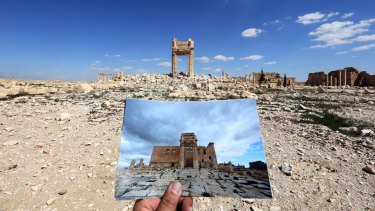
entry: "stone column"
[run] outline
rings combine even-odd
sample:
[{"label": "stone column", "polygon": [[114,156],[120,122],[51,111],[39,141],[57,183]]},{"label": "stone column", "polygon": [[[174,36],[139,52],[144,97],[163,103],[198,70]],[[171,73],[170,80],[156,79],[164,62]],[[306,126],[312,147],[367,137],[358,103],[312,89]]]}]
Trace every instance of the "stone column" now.
[{"label": "stone column", "polygon": [[185,162],[184,164],[185,158],[184,154],[185,152],[184,146],[181,146],[180,149],[180,157],[179,162],[180,168],[185,168]]},{"label": "stone column", "polygon": [[329,86],[329,78],[328,74],[325,74],[326,83],[324,84],[327,86]]},{"label": "stone column", "polygon": [[199,163],[198,150],[198,146],[197,148],[196,143],[193,147],[193,168],[195,169],[199,169]]},{"label": "stone column", "polygon": [[188,76],[190,79],[194,79],[194,50],[191,50],[189,55],[188,58]]},{"label": "stone column", "polygon": [[336,75],[333,79],[333,86],[337,86],[337,77]]},{"label": "stone column", "polygon": [[332,75],[329,75],[330,79],[330,86],[333,86],[333,79]]},{"label": "stone column", "polygon": [[131,160],[130,167],[129,168],[130,170],[134,169],[135,161],[136,160]]},{"label": "stone column", "polygon": [[344,81],[343,86],[345,86],[347,85],[347,73],[345,69],[344,71],[344,79],[343,83]]},{"label": "stone column", "polygon": [[338,78],[339,76],[338,81],[338,86],[341,86],[342,84],[342,71],[341,70],[340,69],[339,74]]},{"label": "stone column", "polygon": [[177,67],[178,57],[175,52],[172,52],[172,75],[173,77],[177,77],[178,73],[177,72]]}]

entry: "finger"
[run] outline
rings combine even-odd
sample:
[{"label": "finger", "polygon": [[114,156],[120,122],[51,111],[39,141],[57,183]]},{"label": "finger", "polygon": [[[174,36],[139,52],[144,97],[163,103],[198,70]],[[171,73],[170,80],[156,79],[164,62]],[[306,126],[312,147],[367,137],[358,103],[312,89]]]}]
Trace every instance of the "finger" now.
[{"label": "finger", "polygon": [[193,202],[191,197],[183,197],[182,203],[181,206],[181,210],[184,211],[192,211],[192,204]]},{"label": "finger", "polygon": [[152,211],[156,210],[156,209],[160,202],[160,199],[158,198],[149,198],[151,199],[147,199],[137,200],[134,205],[133,210],[134,211],[147,211],[151,210]]},{"label": "finger", "polygon": [[171,183],[165,192],[157,209],[157,211],[175,211],[177,207],[182,190],[181,185],[178,181],[174,181],[176,182]]}]

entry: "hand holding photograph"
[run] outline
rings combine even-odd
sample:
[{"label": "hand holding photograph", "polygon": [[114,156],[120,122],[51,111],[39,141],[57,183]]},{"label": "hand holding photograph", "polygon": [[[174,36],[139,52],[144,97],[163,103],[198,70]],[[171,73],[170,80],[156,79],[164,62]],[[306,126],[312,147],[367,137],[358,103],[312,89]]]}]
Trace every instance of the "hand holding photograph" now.
[{"label": "hand holding photograph", "polygon": [[265,154],[260,131],[255,99],[216,101],[179,102],[168,102],[128,99],[126,101],[120,148],[115,194],[116,199],[124,199],[154,197],[161,197],[171,181],[178,180],[183,186],[183,196],[215,197],[215,196],[243,198],[271,198],[272,194],[267,170]]}]

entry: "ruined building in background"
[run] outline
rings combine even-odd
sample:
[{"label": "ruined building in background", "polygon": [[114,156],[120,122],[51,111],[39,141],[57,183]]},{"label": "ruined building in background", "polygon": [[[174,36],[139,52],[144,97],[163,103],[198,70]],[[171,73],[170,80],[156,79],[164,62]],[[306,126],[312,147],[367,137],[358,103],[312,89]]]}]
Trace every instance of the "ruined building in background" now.
[{"label": "ruined building in background", "polygon": [[189,38],[188,41],[179,41],[178,42],[176,38],[173,38],[172,45],[172,75],[173,77],[177,77],[178,73],[178,56],[181,55],[187,55],[188,57],[188,77],[191,79],[195,78],[194,77],[194,41]]},{"label": "ruined building in background", "polygon": [[154,146],[151,157],[149,167],[154,168],[158,167],[165,168],[175,167],[178,168],[188,168],[188,167],[196,169],[201,168],[210,168],[217,169],[217,161],[214,143],[210,142],[207,147],[197,145],[197,136],[193,133],[182,133],[180,139],[180,146]]},{"label": "ruined building in background", "polygon": [[117,74],[112,74],[98,73],[98,82],[113,81],[124,81],[126,78],[123,72],[122,71],[118,71],[118,72],[115,73]]},{"label": "ruined building in background", "polygon": [[[283,86],[284,78],[280,76],[280,73],[276,72],[254,72],[250,75],[249,76],[249,81],[255,85],[259,85],[264,84],[269,88],[271,88],[279,86]],[[296,82],[295,77],[287,77],[286,80],[286,86],[295,86]],[[264,77],[264,81],[260,81],[262,73],[263,73]]]},{"label": "ruined building in background", "polygon": [[330,71],[327,75],[323,72],[309,73],[308,78],[305,85],[316,86],[375,86],[375,75],[371,75],[364,71],[359,71],[355,68],[351,67],[347,67],[339,70]]}]

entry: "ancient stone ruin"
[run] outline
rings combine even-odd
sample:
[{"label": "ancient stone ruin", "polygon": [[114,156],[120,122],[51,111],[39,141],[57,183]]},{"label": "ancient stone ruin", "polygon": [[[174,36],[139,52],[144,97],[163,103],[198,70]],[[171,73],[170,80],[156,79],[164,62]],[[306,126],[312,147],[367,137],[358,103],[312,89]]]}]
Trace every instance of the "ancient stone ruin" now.
[{"label": "ancient stone ruin", "polygon": [[150,167],[161,167],[165,168],[171,167],[186,168],[190,167],[195,169],[202,168],[211,168],[216,169],[217,167],[216,151],[215,153],[214,143],[210,142],[207,147],[197,145],[197,136],[193,133],[182,133],[180,139],[180,146],[154,146],[150,162]]},{"label": "ancient stone ruin", "polygon": [[98,82],[115,81],[124,81],[126,77],[125,76],[123,72],[122,71],[118,71],[118,72],[115,73],[117,74],[110,74],[102,73],[98,73]]},{"label": "ancient stone ruin", "polygon": [[[280,76],[280,73],[276,72],[254,72],[250,75],[249,76],[249,80],[251,81],[253,85],[257,85],[260,84],[260,85],[264,84],[266,87],[271,88],[276,87],[283,86],[284,78]],[[286,77],[286,86],[295,86],[296,82],[295,77]],[[264,79],[262,82],[261,79],[260,81],[262,73],[264,77]]]},{"label": "ancient stone ruin", "polygon": [[217,169],[218,167],[214,143],[210,142],[207,147],[197,145],[197,136],[193,133],[182,133],[180,137],[180,146],[154,146],[153,149],[149,165],[145,166],[142,158],[136,166],[135,159],[131,161],[129,169],[133,172],[139,172],[148,171],[156,169],[173,168],[191,168],[195,169],[206,168]]},{"label": "ancient stone ruin", "polygon": [[360,71],[355,68],[351,67],[347,67],[339,70],[330,71],[327,75],[323,72],[309,73],[308,78],[305,85],[316,86],[361,86],[359,87],[368,86],[375,86],[375,75],[371,75],[364,71]]},{"label": "ancient stone ruin", "polygon": [[188,77],[191,79],[195,78],[194,77],[194,41],[189,38],[188,41],[179,41],[178,42],[176,38],[173,38],[172,45],[172,75],[173,77],[177,77],[178,73],[178,68],[177,70],[178,64],[178,56],[181,55],[187,55],[188,57]]}]

